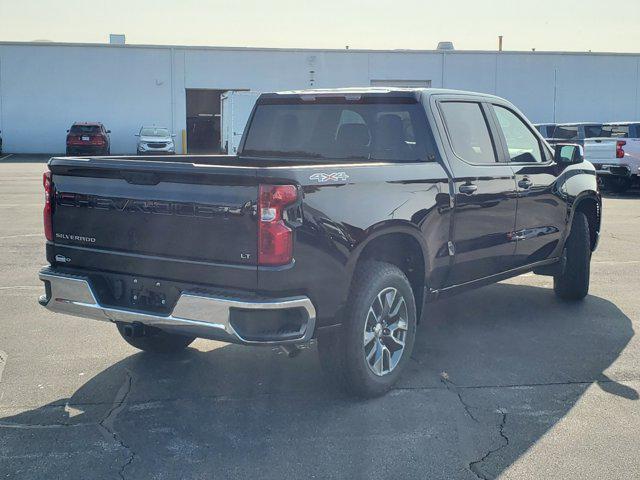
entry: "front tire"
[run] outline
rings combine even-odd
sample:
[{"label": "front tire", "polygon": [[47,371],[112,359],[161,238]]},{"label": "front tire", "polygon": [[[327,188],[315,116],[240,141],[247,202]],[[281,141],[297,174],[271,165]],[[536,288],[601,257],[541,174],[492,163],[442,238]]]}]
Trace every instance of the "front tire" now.
[{"label": "front tire", "polygon": [[369,261],[362,265],[355,274],[342,325],[336,332],[322,336],[318,340],[318,348],[322,367],[330,382],[335,383],[350,394],[367,398],[379,396],[387,392],[396,382],[410,359],[414,343],[417,322],[415,300],[411,286],[407,278],[399,268],[392,264],[374,261]]},{"label": "front tire", "polygon": [[569,237],[565,245],[565,249],[566,263],[562,273],[554,277],[554,290],[557,296],[565,300],[581,300],[588,294],[589,286],[591,252],[589,226],[586,215],[582,212],[575,212]]},{"label": "front tire", "polygon": [[136,348],[146,352],[166,354],[178,353],[188,347],[194,341],[196,337],[171,334],[157,328],[145,326],[142,332],[136,335],[132,335],[134,328],[130,324],[116,323],[117,327],[120,334],[126,342]]}]

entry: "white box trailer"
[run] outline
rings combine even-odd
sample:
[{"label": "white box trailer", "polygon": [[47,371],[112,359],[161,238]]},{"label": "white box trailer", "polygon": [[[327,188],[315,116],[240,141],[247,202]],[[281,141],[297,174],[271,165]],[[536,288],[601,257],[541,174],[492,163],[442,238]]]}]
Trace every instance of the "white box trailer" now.
[{"label": "white box trailer", "polygon": [[257,99],[260,94],[258,92],[246,91],[229,91],[221,94],[221,150],[230,155],[236,155],[246,125],[254,105]]}]

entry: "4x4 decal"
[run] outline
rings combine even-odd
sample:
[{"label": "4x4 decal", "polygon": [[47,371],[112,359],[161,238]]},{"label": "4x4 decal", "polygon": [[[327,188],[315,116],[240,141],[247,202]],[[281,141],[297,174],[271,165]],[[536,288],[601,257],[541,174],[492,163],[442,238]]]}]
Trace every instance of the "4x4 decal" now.
[{"label": "4x4 decal", "polygon": [[349,177],[346,172],[333,172],[329,173],[315,173],[308,178],[311,180],[317,181],[318,183],[322,183],[332,181],[346,181]]}]

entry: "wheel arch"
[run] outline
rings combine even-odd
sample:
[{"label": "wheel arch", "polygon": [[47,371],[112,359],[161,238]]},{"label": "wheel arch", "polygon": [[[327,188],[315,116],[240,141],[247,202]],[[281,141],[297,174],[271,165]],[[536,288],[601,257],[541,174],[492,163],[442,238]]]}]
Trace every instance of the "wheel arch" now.
[{"label": "wheel arch", "polygon": [[378,260],[393,264],[400,268],[407,277],[412,287],[416,303],[417,318],[420,319],[423,305],[426,282],[426,273],[428,269],[428,256],[421,232],[414,226],[403,224],[392,224],[394,225],[377,226],[365,240],[359,244],[349,262],[348,270],[349,274],[349,285],[353,280],[353,276],[357,268],[364,262],[368,260]]},{"label": "wheel arch", "polygon": [[565,242],[569,235],[574,216],[578,212],[584,213],[587,218],[589,227],[591,252],[597,248],[600,232],[602,220],[602,205],[600,193],[592,191],[586,191],[577,196],[572,206],[567,228],[567,234],[565,237]]}]

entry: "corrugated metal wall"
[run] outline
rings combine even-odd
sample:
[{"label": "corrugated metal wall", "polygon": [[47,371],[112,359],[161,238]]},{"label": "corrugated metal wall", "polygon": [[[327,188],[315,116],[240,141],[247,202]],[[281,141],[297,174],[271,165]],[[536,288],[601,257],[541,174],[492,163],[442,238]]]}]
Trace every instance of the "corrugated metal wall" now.
[{"label": "corrugated metal wall", "polygon": [[0,125],[7,152],[54,153],[64,151],[65,131],[73,121],[101,121],[112,130],[112,153],[130,153],[135,151],[135,134],[142,124],[164,124],[178,133],[186,126],[185,88],[273,90],[315,87],[369,86],[372,80],[430,80],[433,87],[457,88],[495,94],[511,100],[535,122],[562,121],[606,121],[639,119],[638,91],[640,55],[606,54],[479,52],[411,52],[282,50],[40,44],[6,44],[0,44]]}]

